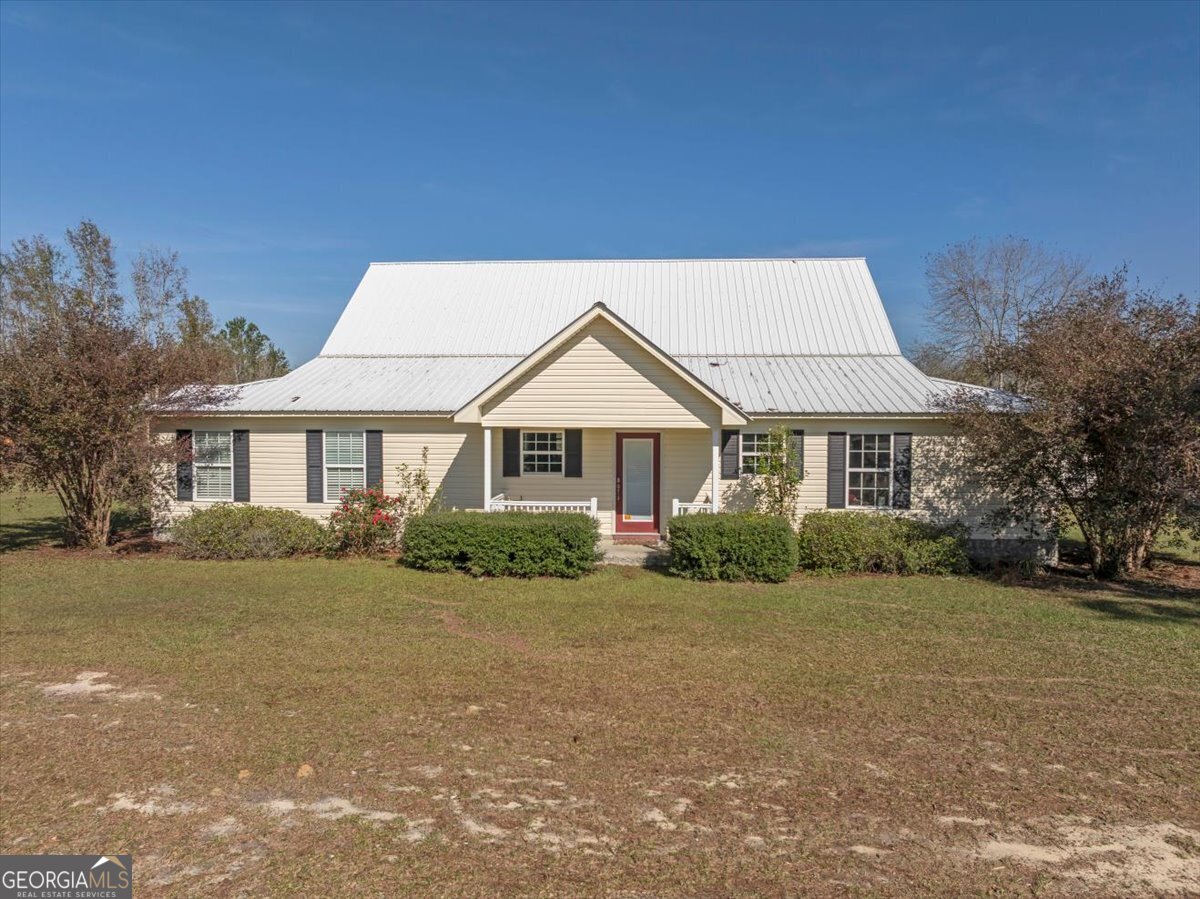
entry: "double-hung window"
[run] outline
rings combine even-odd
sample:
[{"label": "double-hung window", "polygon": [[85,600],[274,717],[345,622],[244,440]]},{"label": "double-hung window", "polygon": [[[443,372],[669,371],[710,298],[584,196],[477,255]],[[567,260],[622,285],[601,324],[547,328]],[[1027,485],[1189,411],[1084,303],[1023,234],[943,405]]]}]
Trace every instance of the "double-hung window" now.
[{"label": "double-hung window", "polygon": [[770,452],[775,449],[771,434],[766,432],[742,432],[741,440],[740,473],[752,475],[767,473],[767,458]]},{"label": "double-hung window", "polygon": [[365,433],[361,431],[324,431],[325,498],[327,502],[340,502],[347,491],[365,488]]},{"label": "double-hung window", "polygon": [[892,434],[850,434],[848,440],[847,489],[847,506],[861,508],[889,508],[892,504]]},{"label": "double-hung window", "polygon": [[233,501],[233,476],[232,431],[194,431],[192,435],[195,491],[195,499],[203,501]]},{"label": "double-hung window", "polygon": [[564,431],[521,431],[521,474],[564,474]]}]

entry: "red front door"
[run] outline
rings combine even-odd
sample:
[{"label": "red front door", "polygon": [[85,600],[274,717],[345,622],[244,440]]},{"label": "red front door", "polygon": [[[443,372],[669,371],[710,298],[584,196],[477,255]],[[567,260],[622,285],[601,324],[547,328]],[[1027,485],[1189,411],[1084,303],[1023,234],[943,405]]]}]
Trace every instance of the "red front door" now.
[{"label": "red front door", "polygon": [[660,520],[660,433],[616,433],[616,533],[658,533]]}]

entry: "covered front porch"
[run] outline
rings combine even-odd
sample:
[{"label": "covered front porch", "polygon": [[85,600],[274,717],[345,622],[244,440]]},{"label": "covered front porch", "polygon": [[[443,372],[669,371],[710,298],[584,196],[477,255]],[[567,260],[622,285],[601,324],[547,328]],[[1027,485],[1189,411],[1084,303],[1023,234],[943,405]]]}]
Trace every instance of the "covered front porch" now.
[{"label": "covered front porch", "polygon": [[595,516],[604,535],[660,535],[672,514],[720,511],[722,428],[743,426],[748,420],[735,406],[598,302],[458,410],[454,417],[457,422],[478,424],[484,431],[480,503],[485,510],[578,511]]},{"label": "covered front porch", "polygon": [[661,535],[671,516],[715,512],[721,509],[721,431],[677,428],[653,431],[610,428],[538,428],[483,428],[482,507],[485,511],[580,512],[596,518],[604,536]]}]

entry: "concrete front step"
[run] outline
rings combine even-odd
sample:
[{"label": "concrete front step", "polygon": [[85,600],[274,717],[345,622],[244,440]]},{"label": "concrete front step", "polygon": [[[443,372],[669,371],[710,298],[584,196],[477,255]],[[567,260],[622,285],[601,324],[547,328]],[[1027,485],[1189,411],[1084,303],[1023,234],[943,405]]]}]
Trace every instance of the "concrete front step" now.
[{"label": "concrete front step", "polygon": [[639,567],[663,567],[667,564],[668,556],[665,546],[656,541],[649,545],[645,542],[631,543],[603,537],[600,542],[600,548],[603,553],[603,564]]}]

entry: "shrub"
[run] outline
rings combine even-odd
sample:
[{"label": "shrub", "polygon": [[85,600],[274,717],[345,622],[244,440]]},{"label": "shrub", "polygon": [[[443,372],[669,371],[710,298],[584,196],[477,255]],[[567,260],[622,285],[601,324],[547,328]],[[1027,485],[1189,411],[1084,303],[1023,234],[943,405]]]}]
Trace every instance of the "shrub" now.
[{"label": "shrub", "polygon": [[394,548],[398,540],[398,527],[397,498],[386,495],[381,487],[363,489],[353,489],[346,492],[337,508],[330,513],[327,528],[327,549],[335,554],[370,554]]},{"label": "shrub", "polygon": [[195,510],[175,523],[171,530],[171,536],[185,557],[196,559],[268,559],[314,552],[322,548],[323,530],[318,522],[293,511],[249,505],[223,503]]},{"label": "shrub", "polygon": [[743,580],[777,582],[785,581],[796,569],[796,542],[787,518],[749,513],[736,514],[694,515],[674,517],[669,523],[670,571],[678,576],[706,580]]},{"label": "shrub", "polygon": [[439,506],[441,501],[440,488],[432,490],[428,470],[428,446],[421,451],[421,464],[415,468],[403,462],[397,469],[398,494],[387,495],[381,487],[351,490],[345,493],[339,506],[331,513],[327,527],[328,535],[327,547],[332,554],[366,555],[394,549],[401,544],[406,526],[409,521]]},{"label": "shrub", "polygon": [[799,568],[825,573],[876,572],[902,574],[955,574],[969,570],[966,548],[966,530],[960,525],[940,526],[911,519],[874,513],[814,512],[803,516],[797,536]]},{"label": "shrub", "polygon": [[432,513],[413,519],[406,530],[404,542],[404,563],[412,567],[436,571],[462,570],[476,576],[501,576],[532,577],[539,576],[578,577],[594,569],[599,557],[597,546],[599,537],[597,523],[591,516],[580,513],[555,513],[535,514],[520,512],[487,513],[466,511]]}]

